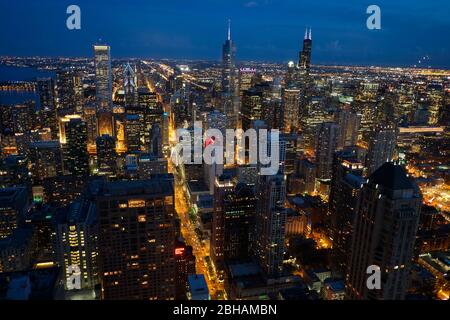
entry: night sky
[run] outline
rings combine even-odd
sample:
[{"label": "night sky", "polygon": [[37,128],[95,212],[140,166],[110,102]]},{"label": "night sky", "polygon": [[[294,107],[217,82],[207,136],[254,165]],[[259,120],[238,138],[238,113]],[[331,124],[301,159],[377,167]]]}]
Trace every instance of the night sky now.
[{"label": "night sky", "polygon": [[[297,59],[306,26],[311,26],[313,30],[313,64],[333,64],[387,65],[410,66],[416,64],[421,57],[429,54],[431,66],[450,68],[450,0],[444,0],[273,0],[131,0],[127,1],[111,0],[41,0],[37,1],[23,0],[0,0],[0,55],[41,56],[92,56],[91,45],[100,39],[112,46],[112,57],[182,58],[220,60],[221,46],[226,37],[227,19],[232,18],[232,35],[237,47],[237,60],[288,61]],[[82,14],[82,30],[70,32],[66,27],[66,7],[71,4],[80,5]],[[366,8],[372,4],[380,5],[382,30],[367,30],[366,25]]]}]

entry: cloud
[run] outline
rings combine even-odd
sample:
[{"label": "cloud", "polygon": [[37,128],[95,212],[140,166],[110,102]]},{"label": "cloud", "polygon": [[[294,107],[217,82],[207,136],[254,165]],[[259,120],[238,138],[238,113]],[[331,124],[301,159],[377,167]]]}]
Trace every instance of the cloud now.
[{"label": "cloud", "polygon": [[244,7],[249,8],[253,8],[259,6],[259,3],[255,1],[251,1],[244,3]]}]

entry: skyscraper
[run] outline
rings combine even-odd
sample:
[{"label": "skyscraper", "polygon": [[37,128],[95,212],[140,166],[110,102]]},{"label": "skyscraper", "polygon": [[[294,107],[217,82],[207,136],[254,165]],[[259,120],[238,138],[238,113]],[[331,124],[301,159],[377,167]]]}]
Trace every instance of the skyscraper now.
[{"label": "skyscraper", "polygon": [[26,188],[22,187],[16,187],[12,188],[4,188],[0,189],[0,239],[5,238],[11,235],[16,228],[18,227],[19,221],[25,217],[25,214],[29,208],[29,198],[28,193]]},{"label": "skyscraper", "polygon": [[110,112],[112,108],[112,75],[111,64],[110,47],[106,45],[94,45],[95,67],[96,98],[97,102],[98,111],[106,111]]},{"label": "skyscraper", "polygon": [[358,141],[358,132],[360,124],[361,116],[347,108],[338,111],[335,117],[336,122],[340,128],[340,132],[337,145],[337,149],[343,149],[344,147],[355,146]]},{"label": "skyscraper", "polygon": [[340,276],[345,275],[351,247],[351,243],[353,232],[353,221],[358,208],[358,203],[362,186],[367,181],[362,177],[364,165],[356,158],[355,152],[342,151],[335,154],[333,165],[333,174],[331,184],[329,200],[329,207],[331,218],[331,236],[333,240],[332,261],[332,271]]},{"label": "skyscraper", "polygon": [[124,86],[125,102],[125,107],[134,106],[137,102],[138,85],[137,82],[136,69],[132,67],[128,62],[125,66],[124,71]]},{"label": "skyscraper", "polygon": [[310,71],[311,60],[312,44],[312,29],[310,28],[305,30],[305,34],[303,44],[303,49],[299,54],[299,58],[298,67],[300,71],[301,74],[309,75]]},{"label": "skyscraper", "polygon": [[176,269],[176,300],[187,300],[188,282],[188,276],[196,274],[196,258],[193,254],[193,249],[191,246],[187,246],[182,240],[177,240],[176,243],[175,253]]},{"label": "skyscraper", "polygon": [[286,88],[283,93],[283,131],[287,133],[291,133],[292,132],[296,133],[298,131],[300,123],[299,122],[300,100],[300,90],[295,88]]},{"label": "skyscraper", "polygon": [[227,39],[223,45],[222,50],[222,83],[223,105],[223,113],[228,117],[230,122],[234,123],[236,117],[235,102],[236,77],[235,62],[235,49],[234,44],[231,38],[231,22],[229,19],[228,32]]},{"label": "skyscraper", "polygon": [[46,178],[59,176],[63,174],[62,155],[59,141],[37,141],[30,144],[29,152],[30,156],[32,178],[34,183],[39,183]]},{"label": "skyscraper", "polygon": [[39,96],[40,106],[41,121],[42,127],[51,129],[51,133],[52,139],[57,139],[59,130],[58,129],[58,125],[56,109],[56,96],[55,83],[52,78],[41,78],[37,80],[37,87]]},{"label": "skyscraper", "polygon": [[81,114],[82,110],[83,102],[83,93],[82,80],[80,75],[78,72],[68,69],[70,70],[61,70],[57,72],[56,79],[57,101],[57,106],[58,112],[65,114]]},{"label": "skyscraper", "polygon": [[374,172],[386,162],[389,162],[393,160],[396,145],[397,131],[394,126],[390,125],[379,125],[373,130],[371,134],[366,162],[366,166],[368,175],[372,174]]},{"label": "skyscraper", "polygon": [[285,247],[284,243],[286,219],[286,210],[284,206],[286,195],[286,184],[284,175],[279,174],[270,176],[261,176],[257,184],[257,197],[260,201],[257,201],[255,223],[255,236],[253,240],[254,255],[263,271],[268,278],[276,277],[281,275]]},{"label": "skyscraper", "polygon": [[63,147],[64,161],[64,169],[70,174],[76,176],[89,176],[89,157],[87,147],[87,140],[88,140],[86,123],[80,118],[70,118],[69,120],[63,123],[66,143]]},{"label": "skyscraper", "polygon": [[94,45],[95,74],[96,96],[98,130],[98,134],[101,135],[107,134],[113,136],[114,134],[114,129],[112,113],[112,73],[111,64],[110,47],[106,45]]},{"label": "skyscraper", "polygon": [[[422,201],[420,192],[416,184],[409,178],[402,167],[391,163],[385,163],[369,177],[368,182],[362,189],[358,208],[354,222],[352,246],[346,279],[347,296],[351,299],[367,299],[400,300],[405,298],[408,283],[408,279],[413,257],[413,251]],[[381,284],[380,289],[368,289],[367,280],[370,275],[366,273],[369,266],[378,266],[381,273]]]},{"label": "skyscraper", "polygon": [[318,132],[316,147],[316,177],[319,179],[331,179],[332,175],[332,169],[334,154],[336,150],[337,146],[338,137],[339,131],[339,126],[333,122],[325,122],[320,125]]},{"label": "skyscraper", "polygon": [[149,180],[110,182],[102,182],[91,186],[96,202],[99,220],[99,267],[102,290],[102,298],[107,300],[116,299],[159,300],[175,299],[175,272],[176,268],[175,255],[175,217],[173,179],[169,176],[159,176]]},{"label": "skyscraper", "polygon": [[241,183],[238,184],[227,175],[223,175],[216,178],[214,197],[214,210],[212,226],[211,247],[211,256],[217,268],[223,270],[225,263],[235,261],[246,261],[249,257],[249,253],[251,235],[253,231],[254,221],[254,209],[256,205],[256,199],[252,187]]},{"label": "skyscraper", "polygon": [[115,148],[116,146],[116,142],[115,138],[108,135],[101,135],[103,136],[96,138],[97,162],[98,174],[106,176],[115,176],[117,169],[117,156]]},{"label": "skyscraper", "polygon": [[267,278],[276,278],[282,274],[282,267],[285,248],[285,230],[287,215],[285,206],[286,196],[286,178],[284,174],[284,168],[286,157],[286,142],[282,140],[272,142],[268,137],[268,151],[271,143],[279,143],[279,169],[277,173],[272,175],[259,175],[256,187],[256,198],[258,199],[256,209],[254,235],[252,246],[253,254]]},{"label": "skyscraper", "polygon": [[80,275],[81,289],[94,289],[94,286],[98,284],[97,245],[97,219],[95,205],[90,201],[86,199],[80,199],[73,202],[68,209],[62,214],[58,216],[56,231],[57,254],[58,260],[63,270],[65,284],[66,290],[71,277],[73,273],[79,271]]}]

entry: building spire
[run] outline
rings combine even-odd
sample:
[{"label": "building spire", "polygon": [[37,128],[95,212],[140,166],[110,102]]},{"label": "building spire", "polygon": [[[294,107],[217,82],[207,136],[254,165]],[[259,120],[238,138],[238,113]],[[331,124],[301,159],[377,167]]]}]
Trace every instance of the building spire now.
[{"label": "building spire", "polygon": [[307,40],[308,38],[308,29],[306,26],[305,30],[305,34],[304,39]]},{"label": "building spire", "polygon": [[310,26],[308,38],[310,40],[312,40],[312,29]]},{"label": "building spire", "polygon": [[227,40],[229,40],[230,42],[231,38],[231,19],[228,19],[228,35]]}]

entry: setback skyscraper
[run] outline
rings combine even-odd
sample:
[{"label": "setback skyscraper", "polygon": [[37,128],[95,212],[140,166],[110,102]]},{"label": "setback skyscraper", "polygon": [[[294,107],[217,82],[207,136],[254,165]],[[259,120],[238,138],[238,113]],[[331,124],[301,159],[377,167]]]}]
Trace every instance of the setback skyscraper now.
[{"label": "setback skyscraper", "polygon": [[[403,167],[389,163],[385,163],[369,177],[368,182],[362,189],[357,213],[354,221],[352,246],[346,279],[347,296],[351,299],[401,300],[405,298],[413,255],[413,250],[422,202],[422,198],[417,186],[407,175]],[[380,289],[369,289],[367,283],[368,276],[367,269],[371,266],[379,267],[381,274],[381,284]]]}]

